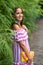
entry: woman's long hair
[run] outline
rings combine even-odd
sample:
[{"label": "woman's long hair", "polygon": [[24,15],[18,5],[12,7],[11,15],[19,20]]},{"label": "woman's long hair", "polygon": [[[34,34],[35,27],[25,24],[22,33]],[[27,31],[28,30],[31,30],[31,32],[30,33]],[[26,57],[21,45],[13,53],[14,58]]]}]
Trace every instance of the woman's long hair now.
[{"label": "woman's long hair", "polygon": [[[15,15],[17,9],[21,7],[16,7],[13,9],[13,11],[12,15]],[[19,23],[18,22],[16,18],[14,18],[14,22],[13,20],[12,25],[15,24]],[[21,27],[23,23],[23,18],[22,21],[20,23]],[[23,8],[21,8],[21,9],[22,9]],[[23,13],[23,10],[22,11]]]}]

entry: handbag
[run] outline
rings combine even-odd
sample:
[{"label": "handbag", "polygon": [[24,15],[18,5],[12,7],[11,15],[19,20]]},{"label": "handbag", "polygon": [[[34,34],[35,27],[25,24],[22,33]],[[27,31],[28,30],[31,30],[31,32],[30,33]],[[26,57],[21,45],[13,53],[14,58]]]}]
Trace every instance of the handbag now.
[{"label": "handbag", "polygon": [[[21,54],[21,60],[22,62],[26,62],[30,60],[29,59],[26,55],[24,51],[22,51]],[[30,51],[30,55],[35,53],[34,52],[34,51]],[[33,59],[32,60],[33,62]]]}]

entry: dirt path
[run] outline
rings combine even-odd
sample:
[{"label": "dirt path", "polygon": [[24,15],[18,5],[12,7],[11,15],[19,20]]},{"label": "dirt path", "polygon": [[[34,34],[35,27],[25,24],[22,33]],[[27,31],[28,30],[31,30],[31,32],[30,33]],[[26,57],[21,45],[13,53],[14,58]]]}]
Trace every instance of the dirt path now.
[{"label": "dirt path", "polygon": [[36,31],[32,33],[30,43],[31,49],[35,51],[35,60],[34,58],[35,65],[43,65],[43,19],[39,19],[41,20],[38,20],[37,25],[38,27],[37,31]]}]

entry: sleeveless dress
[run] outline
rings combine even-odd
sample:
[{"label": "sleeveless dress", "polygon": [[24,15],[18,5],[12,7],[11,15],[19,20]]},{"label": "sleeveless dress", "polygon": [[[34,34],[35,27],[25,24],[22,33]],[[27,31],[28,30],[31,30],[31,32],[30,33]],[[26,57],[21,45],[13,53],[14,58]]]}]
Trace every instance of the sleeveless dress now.
[{"label": "sleeveless dress", "polygon": [[33,65],[33,63],[30,64],[26,62],[22,62],[21,59],[21,53],[23,50],[20,46],[18,42],[19,41],[23,40],[25,44],[29,51],[30,49],[30,48],[28,40],[28,36],[27,32],[23,29],[19,30],[13,30],[15,34],[12,36],[12,38],[14,41],[13,48],[12,46],[13,50],[13,54],[14,60],[12,65]]}]

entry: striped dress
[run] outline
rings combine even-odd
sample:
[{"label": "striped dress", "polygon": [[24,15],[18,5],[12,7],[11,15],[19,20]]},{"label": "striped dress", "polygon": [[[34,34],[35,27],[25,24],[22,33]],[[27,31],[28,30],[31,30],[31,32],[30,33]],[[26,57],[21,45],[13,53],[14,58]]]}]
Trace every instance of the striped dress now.
[{"label": "striped dress", "polygon": [[33,65],[33,63],[30,64],[26,62],[22,62],[21,59],[21,53],[23,50],[20,46],[18,42],[19,41],[23,40],[24,42],[24,43],[28,49],[29,51],[30,49],[30,48],[28,40],[28,36],[27,32],[23,29],[19,30],[14,30],[15,34],[15,35],[12,36],[12,38],[14,41],[13,48],[12,46],[13,50],[13,54],[14,58],[13,65]]}]

